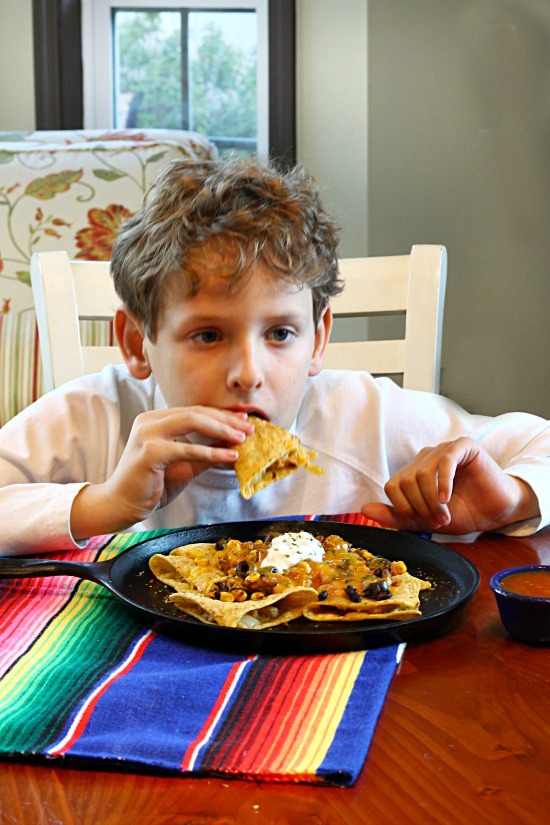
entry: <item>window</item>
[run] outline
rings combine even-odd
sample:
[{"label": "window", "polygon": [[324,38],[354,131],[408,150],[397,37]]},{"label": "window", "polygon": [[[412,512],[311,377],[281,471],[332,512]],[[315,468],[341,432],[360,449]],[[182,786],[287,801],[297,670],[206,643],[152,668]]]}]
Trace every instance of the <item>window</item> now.
[{"label": "window", "polygon": [[[267,0],[194,0],[192,6],[182,4],[182,0],[83,0],[83,28],[84,125],[89,128],[104,127],[148,127],[184,129],[202,132],[216,142],[221,152],[228,149],[268,155],[268,30]],[[96,55],[103,55],[100,67]]]},{"label": "window", "polygon": [[[134,125],[197,129],[213,136],[222,151],[229,146],[278,157],[291,165],[295,160],[295,0],[197,0],[186,7],[181,0],[132,0],[50,0],[33,0],[36,107],[37,129],[70,129]],[[155,43],[158,77],[147,79],[148,88],[139,88],[139,73],[150,60],[126,60],[124,45],[131,36],[131,25],[150,26],[148,47]],[[220,54],[219,42],[226,57],[238,53],[229,84],[221,60],[216,67],[211,56]],[[90,15],[97,16],[103,13],[104,34],[99,37],[90,25]],[[256,72],[249,65],[254,49],[254,33],[243,35],[246,14],[249,31],[255,31]],[[162,63],[172,51],[169,75],[160,79]],[[201,66],[197,56],[201,45],[209,61]],[[82,73],[83,55],[90,68]],[[237,40],[230,29],[242,31]],[[162,87],[162,99],[153,90]],[[220,83],[211,83],[217,73]],[[182,83],[175,84],[178,72]],[[255,114],[251,111],[255,95]]]}]

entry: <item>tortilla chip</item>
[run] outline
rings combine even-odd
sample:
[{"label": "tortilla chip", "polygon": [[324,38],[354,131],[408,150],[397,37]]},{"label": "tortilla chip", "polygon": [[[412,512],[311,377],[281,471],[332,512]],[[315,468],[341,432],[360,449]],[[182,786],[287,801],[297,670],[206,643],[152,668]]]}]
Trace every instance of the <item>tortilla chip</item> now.
[{"label": "tortilla chip", "polygon": [[171,551],[170,555],[154,554],[149,561],[149,566],[156,578],[178,591],[193,589],[199,592],[206,592],[209,586],[220,579],[221,572],[216,563],[216,555],[215,546],[210,543],[197,543],[191,545],[179,547]]},{"label": "tortilla chip", "polygon": [[[240,602],[225,602],[206,595],[211,588],[224,575],[216,563],[217,552],[213,543],[198,543],[175,548],[169,555],[155,554],[149,559],[149,566],[156,578],[174,589],[176,593],[169,596],[169,600],[185,613],[206,623],[232,627],[245,626],[251,629],[262,629],[287,622],[302,615],[304,606],[318,598],[316,589],[308,587],[296,587],[257,599]],[[248,615],[249,621],[242,618]]]},{"label": "tortilla chip", "polygon": [[356,610],[349,610],[349,605],[345,605],[342,599],[341,610],[337,604],[325,607],[322,603],[318,603],[318,610],[316,605],[315,609],[306,609],[303,614],[305,618],[317,622],[328,621],[333,622],[337,621],[341,622],[378,620],[376,621],[407,621],[421,616],[422,611],[402,608],[395,608],[394,610],[382,613],[374,613],[366,611]]},{"label": "tortilla chip", "polygon": [[296,471],[303,466],[315,475],[323,473],[322,468],[311,466],[311,462],[317,457],[317,453],[304,447],[295,435],[263,419],[251,416],[255,426],[254,432],[240,445],[236,447],[239,456],[235,464],[235,469],[243,498],[249,499],[258,491]]},{"label": "tortilla chip", "polygon": [[295,587],[283,593],[277,593],[255,600],[249,600],[242,602],[225,602],[191,591],[174,593],[168,599],[184,612],[208,624],[215,624],[227,627],[245,627],[249,629],[264,629],[290,621],[302,615],[305,605],[317,599],[317,593],[313,588],[303,587]]},{"label": "tortilla chip", "polygon": [[407,573],[393,577],[392,586],[392,596],[384,600],[363,599],[359,602],[355,603],[346,598],[337,597],[315,602],[307,605],[304,610],[303,615],[307,618],[314,621],[362,621],[371,619],[404,621],[421,616],[419,594],[420,590],[430,589],[431,585],[427,582],[416,578]]}]

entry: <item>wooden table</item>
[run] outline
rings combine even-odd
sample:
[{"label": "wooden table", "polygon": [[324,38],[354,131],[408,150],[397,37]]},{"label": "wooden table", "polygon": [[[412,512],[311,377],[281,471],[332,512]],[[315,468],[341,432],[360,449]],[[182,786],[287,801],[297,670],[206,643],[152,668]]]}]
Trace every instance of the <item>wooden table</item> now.
[{"label": "wooden table", "polygon": [[207,779],[188,779],[43,767],[0,761],[0,825],[111,825],[117,823],[161,825],[363,825],[405,822],[414,824],[465,825],[540,823],[547,815],[550,802],[550,649],[525,646],[510,639],[500,623],[494,597],[487,584],[492,573],[515,564],[550,563],[550,528],[527,540],[485,535],[472,544],[451,545],[474,562],[482,574],[479,590],[451,630],[440,638],[408,646],[378,724],[368,759],[356,784],[350,789]]}]

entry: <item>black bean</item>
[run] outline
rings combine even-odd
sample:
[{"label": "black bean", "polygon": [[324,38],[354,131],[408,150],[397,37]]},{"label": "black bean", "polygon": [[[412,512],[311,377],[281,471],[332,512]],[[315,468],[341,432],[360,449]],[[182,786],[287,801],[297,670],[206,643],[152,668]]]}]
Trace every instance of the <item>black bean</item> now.
[{"label": "black bean", "polygon": [[236,568],[236,573],[240,575],[247,575],[250,569],[250,565],[249,564],[246,560],[242,560],[237,563]]},{"label": "black bean", "polygon": [[216,591],[215,589],[215,597],[219,599],[220,597],[220,593],[223,592],[228,592],[229,589],[225,581],[215,582]]},{"label": "black bean", "polygon": [[326,599],[328,596],[328,592],[327,590],[323,590],[318,593],[318,600],[322,601]]},{"label": "black bean", "polygon": [[364,596],[377,601],[387,599],[391,597],[391,593],[388,581],[382,580],[381,581],[373,582],[366,585],[363,591]]},{"label": "black bean", "polygon": [[224,537],[225,538],[220,538],[215,544],[215,548],[217,551],[221,551],[225,549],[229,539]]},{"label": "black bean", "polygon": [[354,585],[349,585],[345,587],[345,591],[349,599],[353,602],[361,602],[361,597]]}]

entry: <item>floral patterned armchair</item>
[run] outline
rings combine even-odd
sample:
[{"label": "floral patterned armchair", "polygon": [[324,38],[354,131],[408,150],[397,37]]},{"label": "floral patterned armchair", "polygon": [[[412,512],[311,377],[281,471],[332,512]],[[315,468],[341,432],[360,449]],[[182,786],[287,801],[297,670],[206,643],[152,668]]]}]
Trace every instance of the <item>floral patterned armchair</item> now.
[{"label": "floral patterned armchair", "polygon": [[[140,207],[144,194],[165,164],[182,156],[200,159],[216,157],[216,147],[204,137],[195,133],[172,130],[127,130],[120,131],[102,131],[98,130],[16,133],[0,133],[0,426],[42,394],[42,376],[30,279],[30,258],[34,251],[66,250],[72,259],[108,260],[120,224]],[[85,343],[109,343],[110,329],[93,322],[83,322],[82,334]]]}]

